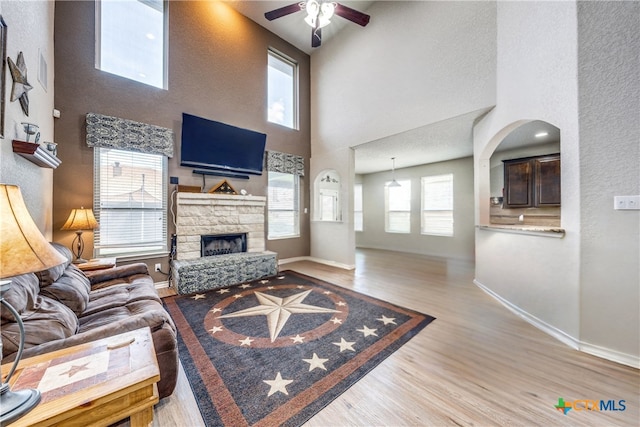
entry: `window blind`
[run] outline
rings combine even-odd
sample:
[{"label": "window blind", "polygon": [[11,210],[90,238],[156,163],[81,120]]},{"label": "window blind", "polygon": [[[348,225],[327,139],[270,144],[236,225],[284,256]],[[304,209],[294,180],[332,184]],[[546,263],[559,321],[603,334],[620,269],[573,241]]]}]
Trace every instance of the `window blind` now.
[{"label": "window blind", "polygon": [[299,236],[299,177],[296,175],[268,171],[268,238],[273,239]]},{"label": "window blind", "polygon": [[94,233],[94,245],[97,256],[119,256],[167,252],[167,157],[157,154],[149,154],[109,148],[94,148],[94,212],[100,227]]},{"label": "window blind", "polygon": [[438,235],[445,236],[452,236],[454,231],[453,208],[453,174],[446,174],[442,175],[422,177],[422,234]]},{"label": "window blind", "polygon": [[385,186],[385,231],[395,233],[410,233],[411,229],[411,180],[399,180],[400,187],[393,187],[389,186],[390,182],[387,182]]},{"label": "window blind", "polygon": [[354,227],[355,231],[363,231],[363,188],[362,184],[355,184],[354,189]]}]

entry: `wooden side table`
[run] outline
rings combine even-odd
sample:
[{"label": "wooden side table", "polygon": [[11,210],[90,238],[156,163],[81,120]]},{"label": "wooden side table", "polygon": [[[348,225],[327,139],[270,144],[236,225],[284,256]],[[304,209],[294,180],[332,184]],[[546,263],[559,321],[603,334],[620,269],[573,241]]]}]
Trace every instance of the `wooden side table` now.
[{"label": "wooden side table", "polygon": [[[43,394],[40,404],[24,416],[13,422],[10,426],[50,426],[55,425],[74,426],[107,426],[130,416],[131,427],[150,426],[153,420],[153,406],[159,401],[156,383],[160,378],[150,330],[146,328],[22,360],[11,380],[12,391],[27,388],[37,388]],[[2,376],[6,375],[11,367],[10,363],[2,366]]]},{"label": "wooden side table", "polygon": [[110,257],[108,258],[101,258],[89,260],[88,262],[77,264],[76,265],[81,271],[85,272],[104,269],[110,268],[116,265],[116,257]]}]

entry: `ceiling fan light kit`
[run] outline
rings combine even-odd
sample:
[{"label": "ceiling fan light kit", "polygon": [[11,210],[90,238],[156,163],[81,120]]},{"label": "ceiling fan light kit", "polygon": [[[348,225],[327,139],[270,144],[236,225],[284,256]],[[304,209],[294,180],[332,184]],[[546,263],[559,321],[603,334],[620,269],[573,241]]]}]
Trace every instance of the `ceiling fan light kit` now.
[{"label": "ceiling fan light kit", "polygon": [[265,13],[265,18],[270,21],[299,11],[306,10],[307,14],[305,21],[308,25],[312,27],[312,47],[319,47],[321,44],[321,28],[325,27],[329,25],[334,14],[364,27],[370,22],[370,16],[356,10],[332,1],[316,0],[308,0],[279,8]]}]

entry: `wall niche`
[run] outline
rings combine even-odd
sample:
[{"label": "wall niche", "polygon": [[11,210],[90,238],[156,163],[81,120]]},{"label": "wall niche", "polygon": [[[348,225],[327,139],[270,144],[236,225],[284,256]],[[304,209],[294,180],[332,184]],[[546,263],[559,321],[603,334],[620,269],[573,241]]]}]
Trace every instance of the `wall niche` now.
[{"label": "wall niche", "polygon": [[560,227],[561,212],[560,199],[561,182],[560,173],[561,164],[560,151],[560,129],[544,121],[533,121],[520,126],[505,137],[490,158],[490,224],[503,225],[546,227]]},{"label": "wall niche", "polygon": [[315,206],[314,221],[337,222],[342,221],[342,208],[340,186],[341,179],[339,173],[333,169],[326,169],[319,173],[314,182]]}]

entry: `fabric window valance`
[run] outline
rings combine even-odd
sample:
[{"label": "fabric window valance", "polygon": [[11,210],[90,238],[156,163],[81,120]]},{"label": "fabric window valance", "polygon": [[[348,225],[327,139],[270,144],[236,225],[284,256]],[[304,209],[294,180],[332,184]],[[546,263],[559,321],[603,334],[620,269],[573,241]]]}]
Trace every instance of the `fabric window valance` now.
[{"label": "fabric window valance", "polygon": [[89,112],[86,117],[87,129],[86,143],[90,147],[106,147],[152,154],[160,154],[169,157],[173,157],[173,150],[174,144],[173,131],[170,129],[119,118]]},{"label": "fabric window valance", "polygon": [[267,151],[267,159],[266,163],[268,171],[293,174],[300,176],[304,176],[304,158],[301,156],[285,153],[273,151]]}]

